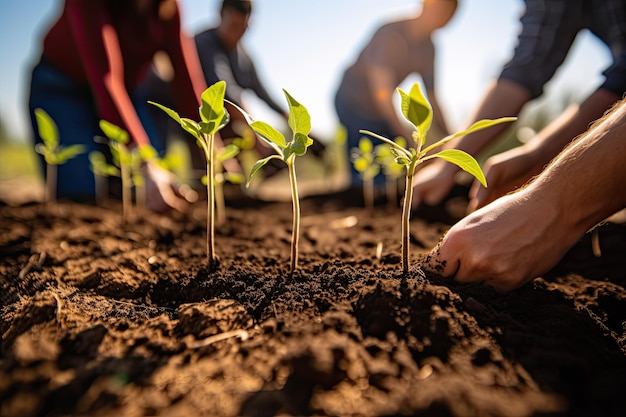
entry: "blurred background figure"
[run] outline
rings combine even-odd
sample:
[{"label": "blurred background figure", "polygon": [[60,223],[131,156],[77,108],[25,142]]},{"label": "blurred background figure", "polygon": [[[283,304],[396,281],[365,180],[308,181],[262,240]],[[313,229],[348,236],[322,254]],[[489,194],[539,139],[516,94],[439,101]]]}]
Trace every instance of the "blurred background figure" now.
[{"label": "blurred background figure", "polygon": [[[105,153],[108,147],[94,142],[94,137],[103,135],[99,127],[99,120],[104,119],[128,131],[132,142],[131,146],[149,144],[160,152],[164,152],[164,145],[148,114],[148,105],[138,91],[139,83],[144,77],[157,51],[162,51],[168,55],[173,66],[176,108],[185,117],[197,118],[200,94],[206,87],[192,40],[182,33],[179,10],[176,0],[65,0],[59,16],[43,39],[41,58],[33,69],[30,86],[29,107],[35,141],[41,143],[33,110],[40,107],[49,114],[57,126],[61,145],[84,144],[88,151],[58,168],[58,197],[79,200],[93,200],[95,196],[95,184],[88,157],[89,152],[97,149]],[[165,204],[180,206],[169,185],[163,183],[169,176],[162,174],[156,164],[148,164],[148,207],[157,210],[166,209]]]},{"label": "blurred background figure", "polygon": [[[416,74],[420,75],[428,98],[433,108],[433,132],[439,136],[446,136],[449,132],[435,93],[435,46],[432,38],[433,32],[447,24],[452,18],[457,8],[457,0],[424,0],[421,11],[414,16],[387,23],[378,28],[372,37],[362,50],[353,64],[346,69],[335,96],[335,106],[340,123],[346,128],[348,156],[351,149],[357,147],[361,135],[359,129],[370,130],[392,139],[399,135],[411,141],[411,132],[405,122],[401,120],[397,112],[397,103],[393,101],[395,90],[409,75]],[[351,171],[351,182],[353,187],[360,187],[362,182],[358,173],[348,160]]]},{"label": "blurred background figure", "polygon": [[[521,26],[513,56],[502,69],[498,78],[491,84],[467,125],[478,120],[518,115],[527,102],[543,94],[544,87],[565,60],[578,34],[587,29],[609,48],[612,56],[612,64],[603,72],[604,82],[581,102],[569,107],[530,140],[523,145],[493,156],[486,161],[484,168],[489,186],[484,188],[474,184],[470,193],[470,210],[480,207],[523,185],[532,177],[536,175],[571,141],[586,130],[591,123],[601,117],[626,91],[626,3],[622,0],[526,0],[524,12],[520,20]],[[454,186],[457,170],[454,165],[435,161],[417,172],[414,183],[414,204],[439,205]],[[458,148],[476,156],[487,149],[504,131],[508,126],[500,125],[452,141],[447,146]]]},{"label": "blurred background figure", "polygon": [[[258,74],[253,60],[241,41],[247,30],[253,9],[253,0],[222,0],[219,12],[220,19],[218,25],[195,34],[195,42],[206,84],[211,85],[220,80],[226,81],[226,99],[247,110],[242,98],[244,91],[251,91],[271,109],[287,122],[288,111],[277,103],[268,92]],[[160,55],[155,62],[153,70],[147,78],[143,86],[147,99],[163,102],[171,102],[172,89],[169,83],[172,72],[168,62]],[[243,116],[236,110],[227,104],[231,121],[220,133],[226,143],[230,139],[242,136],[245,125]],[[194,139],[187,135],[182,138],[188,143],[193,168],[199,171],[205,168],[205,161],[197,150]],[[168,118],[154,111],[154,116],[164,132],[168,132],[172,125]],[[273,151],[258,140],[256,150],[263,156],[267,156]],[[264,167],[266,173],[282,168],[282,164],[273,161]],[[320,150],[321,144],[313,146],[314,152]]]}]

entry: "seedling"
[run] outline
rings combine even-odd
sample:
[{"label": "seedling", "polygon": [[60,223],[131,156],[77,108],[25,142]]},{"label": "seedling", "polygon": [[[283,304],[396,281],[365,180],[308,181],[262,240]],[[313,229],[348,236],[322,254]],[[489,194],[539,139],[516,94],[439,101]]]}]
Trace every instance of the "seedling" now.
[{"label": "seedling", "polygon": [[[380,166],[385,179],[385,187],[387,199],[389,207],[393,208],[397,207],[398,185],[399,180],[403,175],[405,171],[405,166],[397,163],[391,149],[391,145],[386,143],[382,143],[375,146],[374,151],[376,161]],[[395,141],[398,145],[404,148],[406,147],[406,143],[405,139],[401,137],[397,137]]]},{"label": "seedling", "polygon": [[39,135],[43,142],[36,145],[35,150],[43,156],[47,165],[46,168],[46,179],[44,199],[45,203],[52,203],[56,202],[57,173],[57,165],[63,164],[68,160],[73,158],[85,152],[85,146],[78,144],[64,147],[59,145],[59,137],[57,127],[51,117],[42,108],[36,108],[34,112],[37,124]]},{"label": "seedling", "polygon": [[365,207],[370,208],[374,206],[374,179],[380,172],[380,166],[375,159],[374,146],[371,140],[366,137],[362,137],[359,141],[358,146],[352,149],[351,156],[355,170],[359,173],[363,184],[363,199]]},{"label": "seedling", "polygon": [[257,135],[269,145],[277,153],[257,161],[250,172],[246,186],[249,186],[251,179],[263,166],[273,159],[281,160],[287,164],[291,190],[293,211],[293,223],[291,245],[290,270],[292,274],[297,269],[300,221],[300,208],[295,167],[295,158],[306,154],[307,148],[313,144],[313,140],[308,136],[311,129],[310,116],[306,108],[292,97],[287,91],[283,90],[289,106],[288,124],[292,132],[292,139],[287,141],[283,134],[273,127],[263,121],[255,121],[242,109],[232,103],[244,116]]},{"label": "seedling", "polygon": [[187,118],[181,118],[178,113],[160,104],[148,101],[162,110],[178,123],[186,131],[196,137],[198,146],[203,150],[207,163],[207,193],[208,197],[207,208],[207,250],[208,266],[211,271],[215,269],[217,260],[214,253],[215,205],[215,167],[216,163],[214,155],[215,134],[229,122],[229,115],[224,106],[224,98],[226,85],[225,81],[219,81],[206,89],[201,95],[201,105],[199,111],[201,120],[197,122]]},{"label": "seedling", "polygon": [[118,167],[108,164],[106,160],[106,156],[101,152],[97,151],[92,151],[89,155],[89,159],[91,164],[91,168],[94,174],[96,187],[96,201],[100,206],[105,201],[108,195],[108,185],[107,178],[112,176],[119,177],[120,175],[120,171]]},{"label": "seedling", "polygon": [[481,120],[473,124],[466,130],[447,136],[433,144],[424,148],[426,137],[432,121],[432,107],[421,91],[419,84],[415,83],[408,94],[399,87],[402,114],[416,128],[412,135],[416,144],[416,148],[406,148],[390,139],[363,129],[359,132],[376,138],[390,145],[397,163],[406,167],[405,188],[405,195],[402,216],[402,257],[403,271],[406,275],[409,270],[409,247],[410,243],[409,224],[413,190],[413,178],[417,168],[421,163],[434,158],[440,158],[456,165],[479,180],[482,185],[487,187],[485,176],[477,162],[472,156],[463,151],[456,149],[446,149],[433,154],[426,155],[431,151],[458,137],[498,124],[515,121],[516,117],[506,117],[493,120]]},{"label": "seedling", "polygon": [[[223,169],[223,162],[229,159],[233,158],[239,154],[240,148],[236,145],[231,143],[216,151],[215,159],[216,161],[216,171],[214,180],[215,182],[216,224],[222,224],[226,221],[224,192],[223,187],[225,182],[227,181],[233,184],[241,184],[245,181],[245,177],[242,173],[236,172],[231,173]],[[200,179],[203,184],[207,185],[208,182],[206,174]]]},{"label": "seedling", "polygon": [[114,164],[120,169],[119,174],[122,185],[122,222],[126,224],[130,216],[130,212],[132,204],[132,155],[127,145],[130,139],[128,132],[116,125],[104,120],[100,120],[99,126],[102,131],[109,140],[109,146],[113,159]]}]

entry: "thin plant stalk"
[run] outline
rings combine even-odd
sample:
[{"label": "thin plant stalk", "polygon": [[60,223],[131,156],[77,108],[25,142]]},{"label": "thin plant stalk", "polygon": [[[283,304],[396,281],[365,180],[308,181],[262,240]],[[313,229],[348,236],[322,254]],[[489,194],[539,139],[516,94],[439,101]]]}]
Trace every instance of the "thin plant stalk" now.
[{"label": "thin plant stalk", "polygon": [[130,168],[126,163],[121,163],[120,169],[122,186],[122,220],[123,224],[126,224],[130,218],[130,211],[132,203],[131,186],[132,181],[130,172]]},{"label": "thin plant stalk", "polygon": [[405,197],[403,205],[402,218],[402,263],[403,273],[406,274],[409,272],[410,246],[410,217],[413,195],[413,180],[417,164],[410,164],[406,171],[405,193]]},{"label": "thin plant stalk", "polygon": [[[207,206],[207,254],[209,270],[213,270],[215,266],[215,246],[214,242],[215,238],[214,232],[215,226],[215,181],[207,181],[207,195],[208,199]],[[205,150],[207,162],[207,178],[214,178],[215,172],[213,153],[214,145],[214,134],[205,135],[207,146]]]},{"label": "thin plant stalk", "polygon": [[390,139],[367,130],[360,130],[360,133],[374,137],[390,145],[390,149],[397,163],[406,167],[406,175],[405,192],[402,217],[402,261],[403,271],[405,275],[409,272],[410,220],[413,192],[413,180],[417,166],[425,161],[435,158],[440,158],[455,165],[474,176],[483,186],[487,186],[485,176],[477,162],[472,156],[463,151],[456,149],[445,149],[434,154],[426,155],[432,150],[439,147],[456,138],[497,124],[515,121],[515,117],[505,117],[493,120],[481,120],[473,124],[466,130],[450,135],[423,149],[432,119],[432,107],[421,91],[419,84],[415,83],[408,94],[398,87],[401,98],[401,105],[402,113],[408,121],[412,123],[415,128],[413,136],[416,146],[415,148],[406,148]]},{"label": "thin plant stalk", "polygon": [[291,249],[290,270],[292,274],[298,268],[298,253],[300,229],[300,218],[301,214],[296,177],[295,165],[293,163],[293,159],[296,155],[292,155],[288,168],[291,190],[292,196],[293,218],[293,228],[291,242]]},{"label": "thin plant stalk", "polygon": [[55,164],[47,164],[46,171],[46,179],[44,200],[46,204],[52,204],[56,203],[57,174],[57,168]]}]

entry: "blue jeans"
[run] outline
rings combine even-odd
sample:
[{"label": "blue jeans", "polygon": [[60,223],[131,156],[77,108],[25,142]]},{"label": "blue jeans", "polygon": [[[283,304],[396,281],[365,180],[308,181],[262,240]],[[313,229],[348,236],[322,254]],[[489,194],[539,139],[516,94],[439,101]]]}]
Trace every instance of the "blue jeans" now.
[{"label": "blue jeans", "polygon": [[[29,97],[29,111],[35,143],[41,143],[42,139],[39,135],[34,112],[35,108],[42,108],[51,118],[57,126],[60,146],[79,144],[85,145],[86,152],[57,166],[57,197],[82,201],[95,199],[95,181],[88,157],[90,152],[99,151],[109,156],[108,146],[94,142],[94,136],[104,136],[99,127],[100,118],[90,88],[76,82],[45,63],[39,63],[33,68]],[[148,111],[148,104],[135,94],[129,94],[139,117],[154,147],[161,153],[165,150],[160,136],[154,127]],[[40,156],[40,163],[45,167],[45,160]]]},{"label": "blue jeans", "polygon": [[[335,95],[335,107],[340,123],[345,127],[347,136],[346,141],[348,159],[348,164],[350,168],[351,180],[352,187],[361,187],[363,182],[359,172],[355,169],[350,156],[353,148],[357,148],[360,140],[364,135],[358,132],[361,130],[368,130],[388,138],[393,139],[395,135],[388,123],[382,120],[375,120],[362,116],[357,113],[348,105],[340,94]],[[378,174],[373,181],[376,187],[384,187],[385,179],[383,174]],[[368,137],[375,146],[383,142],[369,136]]]}]

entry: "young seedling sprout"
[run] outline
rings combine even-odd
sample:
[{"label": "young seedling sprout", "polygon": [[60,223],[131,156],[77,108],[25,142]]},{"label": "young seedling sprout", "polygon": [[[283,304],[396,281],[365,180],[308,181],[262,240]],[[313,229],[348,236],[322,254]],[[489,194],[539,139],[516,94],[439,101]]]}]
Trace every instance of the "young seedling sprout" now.
[{"label": "young seedling sprout", "polygon": [[[393,148],[387,143],[382,143],[375,146],[374,151],[376,161],[380,166],[385,177],[385,186],[388,205],[391,209],[397,207],[398,185],[399,180],[405,172],[405,166],[397,163],[391,149]],[[401,137],[397,137],[395,141],[398,145],[404,148],[406,147],[406,143],[405,139]]]},{"label": "young seedling sprout", "polygon": [[119,174],[122,185],[122,221],[125,225],[129,219],[132,202],[132,172],[131,170],[133,159],[130,151],[127,145],[130,139],[128,132],[116,125],[104,120],[100,120],[99,126],[102,131],[109,140],[109,146],[113,159],[114,164],[119,167]]},{"label": "young seedling sprout", "polygon": [[402,257],[403,273],[407,274],[409,270],[409,247],[410,241],[409,224],[413,190],[413,178],[418,165],[430,159],[439,158],[454,164],[478,179],[483,186],[487,186],[485,177],[476,160],[470,155],[463,151],[456,149],[446,149],[433,154],[426,155],[431,151],[458,137],[498,124],[515,121],[516,117],[506,117],[493,120],[481,120],[471,125],[468,129],[448,136],[427,147],[423,148],[432,120],[432,109],[430,104],[423,94],[419,85],[415,83],[408,94],[399,87],[402,114],[415,128],[413,139],[416,144],[416,148],[405,148],[392,140],[363,129],[359,132],[376,138],[390,145],[397,163],[406,167],[405,192],[402,216]]},{"label": "young seedling sprout", "polygon": [[43,142],[36,145],[34,149],[44,157],[46,164],[46,179],[44,199],[45,203],[56,203],[57,173],[57,165],[63,164],[68,160],[73,158],[85,152],[85,146],[77,144],[64,147],[59,145],[59,137],[57,127],[53,120],[43,109],[38,108],[34,110],[39,134]]},{"label": "young seedling sprout", "polygon": [[370,208],[374,207],[374,178],[380,173],[380,166],[375,159],[374,146],[371,140],[366,137],[362,137],[359,141],[358,146],[352,149],[351,156],[354,168],[360,175],[363,185],[363,200],[365,207]]},{"label": "young seedling sprout", "polygon": [[181,118],[178,113],[160,104],[149,101],[149,103],[154,105],[161,109],[180,125],[186,131],[196,137],[198,146],[203,150],[207,163],[207,193],[208,197],[207,208],[207,251],[208,265],[210,272],[215,269],[217,261],[215,256],[214,241],[215,217],[215,155],[215,134],[229,122],[229,115],[224,106],[224,100],[226,85],[225,81],[219,81],[209,87],[202,93],[199,113],[201,120],[197,122],[187,118]]},{"label": "young seedling sprout", "polygon": [[[236,172],[228,172],[223,169],[223,165],[224,161],[233,158],[239,154],[240,148],[232,142],[216,151],[215,160],[215,196],[216,224],[222,224],[226,222],[224,190],[224,183],[227,181],[233,184],[241,184],[245,181],[245,177],[242,173]],[[200,179],[203,184],[207,185],[208,181],[207,176],[205,175]]]},{"label": "young seedling sprout", "polygon": [[118,167],[108,164],[105,156],[102,152],[96,151],[89,152],[89,159],[91,164],[91,168],[94,174],[96,187],[96,202],[101,206],[108,196],[108,184],[107,177],[120,177],[120,171]]},{"label": "young seedling sprout", "polygon": [[292,132],[292,139],[287,141],[283,134],[273,127],[263,121],[255,121],[242,109],[232,103],[244,116],[252,128],[260,138],[273,148],[276,153],[265,158],[258,160],[253,167],[248,178],[247,187],[255,174],[267,163],[273,159],[281,160],[287,164],[291,190],[293,211],[293,223],[291,245],[290,270],[292,274],[298,268],[298,254],[300,219],[300,206],[298,194],[295,165],[295,158],[306,154],[307,148],[313,144],[313,140],[308,136],[311,129],[310,117],[306,108],[292,97],[287,91],[283,90],[289,106],[288,124]]}]

